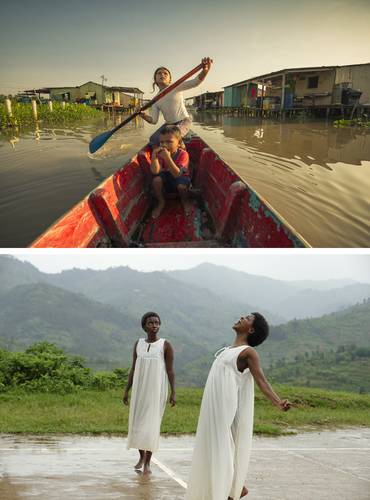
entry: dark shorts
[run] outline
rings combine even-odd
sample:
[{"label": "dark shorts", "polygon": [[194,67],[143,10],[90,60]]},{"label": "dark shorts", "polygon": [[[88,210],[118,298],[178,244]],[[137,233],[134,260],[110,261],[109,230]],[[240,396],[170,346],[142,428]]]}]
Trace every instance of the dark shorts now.
[{"label": "dark shorts", "polygon": [[177,191],[177,186],[180,185],[184,185],[188,187],[190,187],[191,181],[190,182],[190,177],[186,175],[180,175],[179,177],[175,177],[168,171],[162,171],[156,176],[161,177],[161,178],[163,182],[164,191],[168,193],[178,192]]}]

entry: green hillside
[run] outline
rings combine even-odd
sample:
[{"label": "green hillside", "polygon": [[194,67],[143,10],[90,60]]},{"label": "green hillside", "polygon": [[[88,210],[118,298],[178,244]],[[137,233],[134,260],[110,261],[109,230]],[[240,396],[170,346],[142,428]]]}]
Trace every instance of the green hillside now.
[{"label": "green hillside", "polygon": [[260,348],[261,355],[269,366],[278,359],[282,359],[286,361],[293,361],[297,355],[319,351],[329,351],[343,345],[354,344],[358,347],[370,348],[370,298],[361,304],[356,305],[340,312],[325,315],[319,318],[313,318],[301,320],[293,320],[283,325],[273,327],[269,338]]},{"label": "green hillside", "polygon": [[[87,359],[89,366],[100,369],[110,369],[130,365],[133,345],[138,338],[145,335],[141,328],[140,320],[143,313],[154,308],[148,303],[144,304],[139,301],[130,308],[130,312],[123,312],[115,307],[93,301],[82,294],[73,293],[47,284],[18,285],[0,296],[0,346],[13,350],[24,349],[35,342],[46,341],[51,342],[73,354],[80,355]],[[191,303],[196,299],[188,296],[181,299],[176,295],[169,294],[166,308],[167,314],[161,314],[162,320],[161,335],[173,344],[175,352],[175,365],[181,380],[186,381],[187,375],[182,368],[188,363],[218,349],[225,341],[224,332],[231,331],[231,326],[240,315],[240,307],[227,304],[219,298],[205,297],[202,302],[200,296],[196,295],[197,304]]]},{"label": "green hillside", "polygon": [[22,262],[14,257],[6,255],[0,255],[0,294],[20,284],[27,284],[44,281],[43,274],[34,266],[26,262]]},{"label": "green hillside", "polygon": [[94,302],[80,294],[76,294],[45,284],[18,285],[7,293],[0,296],[0,341],[3,348],[14,350],[23,349],[36,342],[47,341],[53,343],[70,353],[83,356],[91,361],[110,360],[127,362],[131,354],[134,334],[138,329],[137,321],[131,316],[124,314],[109,306]]},{"label": "green hillside", "polygon": [[336,351],[332,350],[328,352],[317,352],[310,355],[297,355],[294,362],[287,363],[281,360],[277,361],[274,366],[266,371],[268,377],[271,382],[284,383],[300,386],[313,387],[320,387],[325,389],[345,391],[355,391],[359,393],[370,393],[370,348],[358,347],[356,345],[340,346]]},{"label": "green hillside", "polygon": [[[162,319],[161,335],[174,345],[176,374],[179,384],[198,387],[204,385],[215,351],[234,340],[232,326],[237,318],[251,309],[246,296],[243,304],[231,300],[194,285],[179,281],[162,272],[144,273],[123,267],[101,271],[84,271],[76,269],[55,275],[40,273],[35,267],[5,256],[0,256],[0,347],[13,350],[23,349],[36,342],[49,341],[71,354],[85,357],[90,367],[109,370],[130,365],[134,341],[144,335],[140,325],[140,317],[148,310],[158,310]],[[370,348],[370,299],[355,306],[317,318],[298,319],[273,327],[267,341],[258,348],[264,369],[281,370],[270,373],[278,380],[296,384],[295,378],[290,378],[289,369],[282,370],[284,363],[300,376],[300,385],[315,384],[322,387],[360,391],[359,382],[368,369],[367,360],[355,358],[342,367],[342,374],[338,372],[318,374],[321,370],[330,366],[332,360],[319,357],[333,353],[343,346],[353,345],[357,348]],[[308,369],[313,362],[317,378],[309,379]],[[307,366],[302,362],[310,359]]]}]

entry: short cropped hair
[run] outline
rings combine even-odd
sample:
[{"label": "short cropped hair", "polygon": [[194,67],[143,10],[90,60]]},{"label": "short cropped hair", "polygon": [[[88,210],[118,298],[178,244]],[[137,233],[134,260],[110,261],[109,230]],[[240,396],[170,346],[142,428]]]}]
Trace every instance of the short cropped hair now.
[{"label": "short cropped hair", "polygon": [[186,149],[183,140],[180,128],[176,125],[167,125],[160,131],[160,136],[169,134],[174,135],[177,139],[179,143],[179,147],[183,149]]},{"label": "short cropped hair", "polygon": [[260,345],[267,337],[269,334],[269,326],[265,318],[261,314],[257,312],[253,312],[254,317],[253,328],[254,331],[248,337],[248,344],[253,347]]},{"label": "short cropped hair", "polygon": [[181,132],[180,128],[176,125],[167,125],[160,131],[160,135],[172,134],[176,136],[180,141],[181,138]]},{"label": "short cropped hair", "polygon": [[161,320],[159,315],[155,312],[154,312],[151,311],[144,314],[141,319],[141,325],[144,331],[145,331],[145,328],[146,322],[149,317],[157,317],[159,321],[159,324],[161,324]]}]

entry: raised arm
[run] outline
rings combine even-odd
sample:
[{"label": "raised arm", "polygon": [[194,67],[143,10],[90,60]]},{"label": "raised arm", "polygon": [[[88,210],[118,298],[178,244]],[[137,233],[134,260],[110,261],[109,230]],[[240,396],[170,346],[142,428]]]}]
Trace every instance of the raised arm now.
[{"label": "raised arm", "polygon": [[132,365],[130,371],[127,384],[124,392],[123,399],[123,403],[128,406],[129,400],[129,392],[132,386],[135,368],[137,357],[136,349],[138,342],[139,341],[137,341],[134,346],[133,353]]},{"label": "raised arm", "polygon": [[199,86],[206,77],[211,68],[211,66],[213,62],[211,58],[207,57],[202,59],[202,63],[203,67],[202,71],[200,72],[198,76],[191,80],[186,81],[181,84],[177,87],[177,91],[183,91],[191,89],[196,87]]},{"label": "raised arm", "polygon": [[[171,173],[174,177],[177,177],[181,175],[181,170],[177,164],[176,164],[172,158],[170,153],[169,152],[166,148],[159,148],[159,153],[158,151],[157,155],[159,154],[163,160],[165,164]],[[156,168],[154,163],[153,162],[153,154],[152,157],[152,165],[151,170],[153,174],[159,173],[154,169]]]},{"label": "raised arm", "polygon": [[282,400],[273,390],[271,386],[265,377],[260,362],[258,354],[252,347],[249,347],[243,351],[240,356],[239,356],[242,362],[244,361],[246,367],[248,367],[256,383],[264,395],[276,406],[283,411],[289,410],[292,404],[287,400]]},{"label": "raised arm", "polygon": [[165,341],[164,354],[166,369],[167,374],[169,382],[171,389],[170,400],[171,406],[175,406],[176,404],[175,380],[175,376],[173,368],[173,364],[174,356],[173,349],[171,345],[168,341]]}]

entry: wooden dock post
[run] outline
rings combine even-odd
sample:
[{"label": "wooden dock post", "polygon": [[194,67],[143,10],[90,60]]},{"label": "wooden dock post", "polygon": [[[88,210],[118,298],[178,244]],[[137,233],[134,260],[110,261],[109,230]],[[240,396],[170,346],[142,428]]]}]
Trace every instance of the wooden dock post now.
[{"label": "wooden dock post", "polygon": [[6,100],[5,98],[5,103],[6,111],[8,118],[11,118],[12,116],[12,105],[11,100],[7,98]]},{"label": "wooden dock post", "polygon": [[38,116],[37,113],[37,104],[35,100],[33,98],[31,102],[32,108],[32,113],[35,121],[37,121]]}]

